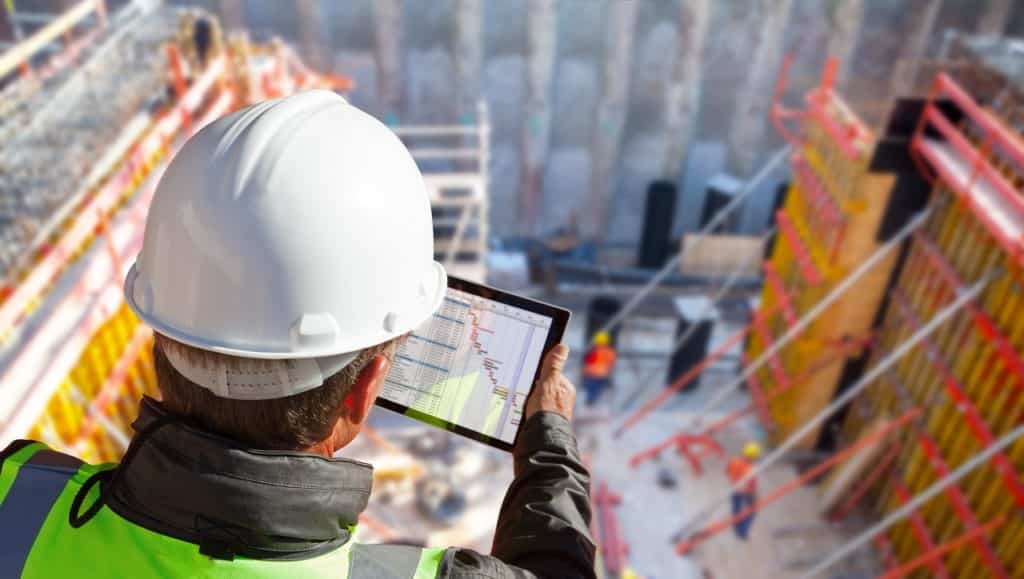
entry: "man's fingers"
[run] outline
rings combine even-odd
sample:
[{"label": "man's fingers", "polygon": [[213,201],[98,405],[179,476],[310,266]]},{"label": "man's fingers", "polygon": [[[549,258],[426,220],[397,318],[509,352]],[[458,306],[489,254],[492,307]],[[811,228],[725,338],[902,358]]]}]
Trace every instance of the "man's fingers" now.
[{"label": "man's fingers", "polygon": [[569,353],[569,348],[564,344],[558,344],[548,353],[543,362],[541,377],[543,381],[554,375],[562,372]]}]

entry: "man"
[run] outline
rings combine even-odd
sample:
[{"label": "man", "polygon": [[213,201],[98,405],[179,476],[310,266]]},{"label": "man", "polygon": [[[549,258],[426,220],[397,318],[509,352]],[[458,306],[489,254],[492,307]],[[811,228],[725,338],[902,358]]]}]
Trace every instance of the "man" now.
[{"label": "man", "polygon": [[[752,477],[739,490],[735,486],[755,470],[756,461],[762,452],[758,443],[751,441],[746,444],[743,449],[743,456],[734,457],[727,465],[726,471],[734,490],[731,496],[733,517],[751,508],[757,501],[757,484],[756,477]],[[734,530],[737,537],[744,541],[748,540],[750,528],[752,524],[755,512],[751,512],[749,515],[734,522]]]},{"label": "man", "polygon": [[385,126],[328,91],[312,91],[246,108],[213,123],[188,141],[162,177],[147,221],[144,249],[125,282],[126,300],[156,332],[153,354],[161,401],[143,399],[132,441],[120,465],[91,466],[30,441],[16,441],[3,452],[0,474],[0,523],[6,539],[0,547],[0,575],[31,577],[123,576],[242,577],[593,577],[594,546],[589,534],[589,475],[582,465],[570,427],[575,391],[562,372],[568,349],[558,345],[543,361],[541,378],[526,405],[514,456],[515,476],[499,515],[491,557],[463,549],[358,544],[353,541],[356,523],[370,496],[372,466],[332,456],[356,438],[381,390],[398,340],[433,314],[445,294],[445,270],[433,260],[430,206],[421,175],[407,150]]},{"label": "man", "polygon": [[615,349],[611,345],[611,335],[605,331],[598,331],[593,338],[593,345],[584,359],[583,372],[583,383],[585,395],[585,402],[587,406],[591,406],[609,386],[616,359]]}]

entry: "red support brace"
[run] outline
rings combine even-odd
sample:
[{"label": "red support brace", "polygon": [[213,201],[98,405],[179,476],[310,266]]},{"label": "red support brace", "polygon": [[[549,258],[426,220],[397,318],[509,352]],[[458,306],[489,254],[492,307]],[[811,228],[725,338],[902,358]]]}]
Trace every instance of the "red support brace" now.
[{"label": "red support brace", "polygon": [[[724,452],[719,443],[706,433],[695,435],[680,433],[649,449],[636,454],[629,461],[631,467],[635,467],[642,462],[655,457],[668,448],[675,446],[678,453],[688,461],[696,477],[702,476],[703,471],[701,461],[702,457],[712,454],[724,458]],[[706,452],[698,453],[690,447],[703,447]]]},{"label": "red support brace", "polygon": [[771,262],[767,260],[762,267],[765,274],[765,278],[772,290],[777,296],[782,305],[782,311],[788,325],[793,326],[797,321],[797,317],[792,304],[791,296],[786,290],[779,275],[777,270]]},{"label": "red support brace", "polygon": [[621,502],[621,496],[610,491],[606,482],[602,481],[595,497],[597,507],[599,523],[599,529],[601,533],[600,546],[602,556],[606,569],[611,576],[618,577],[626,566],[626,558],[629,552],[629,545],[625,542],[622,532],[620,522],[614,510]]},{"label": "red support brace", "polygon": [[787,53],[784,58],[776,83],[770,115],[771,120],[780,136],[795,149],[803,145],[802,139],[785,125],[783,121],[793,119],[802,120],[806,113],[802,110],[796,110],[785,107],[782,102],[789,74],[794,58],[793,54]]},{"label": "red support brace", "polygon": [[[172,73],[173,88],[178,99],[182,99],[186,93],[187,89],[184,72],[184,64],[179,50],[177,46],[173,44],[168,44],[166,49],[168,59]],[[187,130],[191,122],[191,115],[188,110],[182,109],[181,113],[184,126]]]},{"label": "red support brace", "polygon": [[[767,403],[807,380],[822,368],[837,361],[847,354],[850,347],[854,346],[858,348],[863,347],[863,343],[855,342],[838,348],[837,353],[815,363],[784,387],[777,388],[762,398],[767,413]],[[711,425],[702,432],[702,436],[711,437],[742,417],[759,411],[755,395],[755,402],[727,415]],[[634,467],[644,461],[655,457],[665,450],[673,445],[675,440],[685,433],[681,433],[631,457],[630,464]],[[751,391],[763,392],[753,373],[747,381],[755,380],[751,384]],[[744,361],[744,366],[748,365]]]},{"label": "red support brace", "polygon": [[915,151],[929,162],[943,182],[971,209],[975,216],[984,224],[987,229],[1011,255],[1020,257],[1022,249],[1021,240],[1012,237],[972,200],[969,190],[961,178],[948,169],[944,160],[936,154],[934,150],[926,145],[923,137],[914,139],[912,146]]},{"label": "red support brace", "polygon": [[[958,485],[954,484],[946,487],[945,493],[958,517],[969,532],[979,527],[978,519],[972,510],[964,493]],[[1009,579],[1009,575],[1002,565],[997,555],[987,540],[982,536],[976,536],[972,542],[975,550],[979,557],[997,579]],[[946,477],[951,471],[942,457],[937,445],[927,433],[921,433],[918,438],[918,442],[936,473],[940,477]]]},{"label": "red support brace", "polygon": [[[773,377],[779,388],[786,388],[790,385],[790,381],[780,360],[777,352],[770,357],[769,362]],[[765,351],[772,348],[775,343],[763,318],[755,314],[753,318],[756,333],[763,343]]]},{"label": "red support brace", "polygon": [[783,210],[779,210],[776,214],[779,230],[794,254],[802,275],[809,285],[815,286],[823,282],[823,275],[818,270],[810,253],[788,215]]},{"label": "red support brace", "polygon": [[831,248],[829,258],[829,264],[834,263],[843,241],[846,230],[846,223],[841,210],[832,197],[824,188],[801,154],[797,153],[792,156],[791,161],[793,172],[801,188],[812,200],[812,211],[821,212],[829,227],[834,228],[836,233],[831,242]]},{"label": "red support brace", "polygon": [[832,514],[831,520],[837,522],[843,520],[860,502],[867,493],[881,477],[885,475],[898,457],[902,449],[901,445],[895,444],[883,457],[876,467],[872,468],[871,472],[860,483],[850,495],[848,499]]},{"label": "red support brace", "polygon": [[[1020,261],[1024,256],[1024,240],[1015,238],[988,214],[993,209],[979,206],[973,199],[973,186],[976,179],[981,177],[998,192],[1003,211],[1024,214],[1024,201],[1018,193],[1015,186],[998,171],[986,156],[990,148],[996,149],[995,154],[1013,161],[1019,169],[1024,167],[1024,142],[1000,120],[982,107],[947,74],[941,72],[936,79],[911,144],[912,155],[924,174],[929,172],[923,161],[962,199],[1008,251]],[[955,175],[924,136],[929,128],[935,130],[973,167],[969,175]],[[980,151],[934,104],[937,99],[951,99],[966,116],[968,121],[983,132],[983,146]]]},{"label": "red support brace", "polygon": [[824,473],[834,465],[844,460],[867,446],[877,443],[921,414],[921,409],[912,409],[898,418],[887,423],[884,427],[819,463],[799,476],[772,491],[753,505],[734,515],[709,524],[689,538],[676,542],[676,552],[680,555],[685,554],[707,539],[764,507],[776,501]]},{"label": "red support brace", "polygon": [[820,211],[825,219],[833,226],[837,228],[842,226],[844,220],[841,210],[832,197],[823,187],[818,178],[813,172],[807,162],[801,154],[795,154],[790,157],[794,175],[797,179],[801,188],[812,201],[815,209]]},{"label": "red support brace", "polygon": [[858,127],[854,126],[843,126],[832,117],[826,109],[831,94],[830,90],[817,89],[806,96],[807,106],[811,116],[816,120],[829,135],[846,158],[850,160],[857,160],[860,156],[855,144],[856,139],[862,136]]},{"label": "red support brace", "polygon": [[[671,396],[691,382],[709,366],[731,349],[741,342],[753,327],[756,322],[752,321],[731,336],[713,352],[696,365],[690,368],[686,373],[664,389],[659,395],[639,409],[625,421],[621,427],[614,433],[616,437],[620,436],[658,406],[663,403]],[[777,304],[765,311],[759,311],[754,314],[755,321],[759,316],[769,317],[778,312]]]},{"label": "red support brace", "polygon": [[878,549],[882,552],[883,563],[887,571],[897,568],[898,562],[893,553],[892,545],[883,532],[874,537],[873,541]]},{"label": "red support brace", "polygon": [[[977,408],[955,376],[951,368],[945,363],[937,346],[927,336],[921,343],[925,349],[927,360],[939,371],[948,394],[958,409],[962,413],[970,431],[982,448],[986,448],[995,442],[995,438]],[[1012,463],[1002,451],[994,455],[991,460],[1000,473],[1007,488],[1019,506],[1024,507],[1024,489]],[[893,288],[893,295],[904,319],[910,321],[916,329],[921,326],[919,319],[900,288]]]},{"label": "red support brace", "polygon": [[152,331],[146,326],[140,324],[136,329],[134,334],[96,395],[86,408],[85,417],[71,441],[71,445],[76,445],[92,437],[101,426],[96,416],[104,414],[104,408],[118,396],[131,368],[151,343]]},{"label": "red support brace", "polygon": [[[939,92],[954,101],[963,112],[994,138],[995,143],[1018,164],[1024,166],[1024,141],[982,106],[979,104],[946,73],[940,73],[936,79],[936,86]],[[1017,199],[1017,203],[1024,209],[1024,200]]]},{"label": "red support brace", "polygon": [[103,237],[105,248],[111,261],[111,266],[115,276],[119,283],[124,280],[124,271],[123,264],[109,227],[108,216],[101,210],[97,210],[97,217],[96,234]]},{"label": "red support brace", "polygon": [[[1024,377],[1024,361],[1009,340],[999,329],[991,318],[973,300],[966,304],[973,316],[975,324],[981,333],[996,346],[996,350],[1006,367],[1019,377],[1017,384],[1020,388]],[[957,291],[965,287],[960,277],[951,265],[925,233],[918,231],[915,235],[915,241],[919,243],[934,269],[951,288]]]},{"label": "red support brace", "polygon": [[[924,552],[929,552],[934,550],[935,546],[928,527],[924,521],[920,511],[913,511],[909,516],[910,523],[912,532],[916,540]],[[905,505],[911,498],[908,491],[898,477],[894,481],[895,486],[894,491],[898,501],[901,506]],[[948,571],[945,567],[940,558],[930,560],[929,564],[935,576],[944,579],[948,579],[949,576]]]},{"label": "red support brace", "polygon": [[985,525],[978,527],[942,544],[899,567],[891,567],[887,564],[887,572],[877,579],[898,579],[904,577],[918,568],[937,558],[941,557],[950,551],[985,534],[989,533],[1006,521],[1004,516],[1000,516]]}]

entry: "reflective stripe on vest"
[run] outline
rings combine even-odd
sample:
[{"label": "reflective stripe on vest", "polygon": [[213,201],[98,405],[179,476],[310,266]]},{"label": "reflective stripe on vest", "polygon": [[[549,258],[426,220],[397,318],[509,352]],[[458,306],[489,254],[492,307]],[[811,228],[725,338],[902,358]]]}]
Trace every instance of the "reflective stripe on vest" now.
[{"label": "reflective stripe on vest", "polygon": [[[159,576],[220,578],[229,577],[277,578],[282,577],[342,578],[429,579],[437,576],[445,548],[422,549],[408,546],[347,544],[328,553],[304,560],[277,561],[236,558],[230,561],[215,559],[200,554],[197,545],[151,531],[122,518],[105,505],[92,520],[76,530],[67,522],[71,503],[83,483],[93,474],[114,465],[82,465],[76,468],[60,465],[55,456],[78,460],[49,450],[41,443],[30,443],[8,455],[0,468],[0,576],[35,578],[69,576],[140,577]],[[98,485],[94,485],[83,504],[89,506],[99,497]]]}]

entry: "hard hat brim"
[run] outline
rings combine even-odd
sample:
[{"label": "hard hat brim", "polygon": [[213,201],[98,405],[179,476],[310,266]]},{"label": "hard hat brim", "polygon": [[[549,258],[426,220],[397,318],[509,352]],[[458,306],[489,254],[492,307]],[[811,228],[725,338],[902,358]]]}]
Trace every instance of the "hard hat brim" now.
[{"label": "hard hat brim", "polygon": [[340,347],[297,348],[278,350],[263,350],[248,348],[242,345],[204,339],[174,327],[151,315],[138,302],[139,293],[136,285],[139,275],[137,264],[133,264],[126,277],[124,285],[124,298],[133,312],[156,332],[178,342],[203,350],[239,357],[271,360],[331,357],[360,352],[364,349],[403,335],[416,329],[436,312],[444,299],[447,288],[447,274],[443,266],[435,260],[422,286],[427,298],[405,311],[399,312],[398,321],[392,330],[363,341],[355,340],[350,347]]}]

